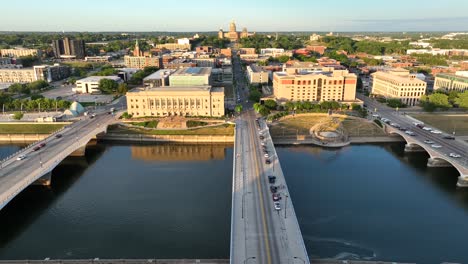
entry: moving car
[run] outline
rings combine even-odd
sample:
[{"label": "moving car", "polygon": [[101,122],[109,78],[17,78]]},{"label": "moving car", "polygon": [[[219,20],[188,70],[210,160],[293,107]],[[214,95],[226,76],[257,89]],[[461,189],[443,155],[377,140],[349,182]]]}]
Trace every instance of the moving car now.
[{"label": "moving car", "polygon": [[449,156],[455,158],[460,158],[461,156],[461,155],[454,153],[449,153]]},{"label": "moving car", "polygon": [[275,210],[281,210],[281,207],[279,202],[274,202],[274,206]]},{"label": "moving car", "polygon": [[424,143],[429,144],[434,144],[434,142],[430,140],[426,140],[428,139],[424,140]]},{"label": "moving car", "polygon": [[265,153],[264,156],[265,158],[269,158],[269,154],[267,153]]},{"label": "moving car", "polygon": [[430,146],[433,148],[442,148],[442,146],[437,144],[434,144]]},{"label": "moving car", "polygon": [[281,197],[278,193],[273,193],[275,194],[272,194],[273,201],[278,201],[282,198]]},{"label": "moving car", "polygon": [[268,176],[269,183],[273,183],[271,184],[275,183],[276,177],[274,176],[270,176],[272,175]]},{"label": "moving car", "polygon": [[444,135],[443,138],[446,139],[455,140],[455,137],[451,135]]},{"label": "moving car", "polygon": [[47,145],[44,143],[42,143],[38,146],[41,148],[45,147]]},{"label": "moving car", "polygon": [[265,164],[270,164],[272,162],[268,159],[266,159],[265,162]]},{"label": "moving car", "polygon": [[37,151],[41,149],[39,146],[37,146],[33,148],[33,151]]},{"label": "moving car", "polygon": [[436,134],[440,134],[443,132],[436,130],[432,130],[429,132]]},{"label": "moving car", "polygon": [[270,186],[270,189],[272,193],[276,193],[278,188],[277,186]]},{"label": "moving car", "polygon": [[411,136],[415,136],[417,135],[413,132],[409,130],[405,131],[405,133]]},{"label": "moving car", "polygon": [[61,138],[62,136],[62,134],[56,134],[55,137],[57,138]]},{"label": "moving car", "polygon": [[17,157],[17,160],[24,160],[26,157],[26,155],[22,155],[24,154],[20,155]]}]

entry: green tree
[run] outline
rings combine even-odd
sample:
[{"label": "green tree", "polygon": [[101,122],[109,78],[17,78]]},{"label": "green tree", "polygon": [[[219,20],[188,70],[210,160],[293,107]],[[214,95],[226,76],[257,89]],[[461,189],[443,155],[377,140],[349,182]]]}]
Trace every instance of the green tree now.
[{"label": "green tree", "polygon": [[238,113],[242,112],[243,108],[244,107],[240,104],[239,104],[235,106],[235,111]]},{"label": "green tree", "polygon": [[23,118],[24,114],[21,112],[15,112],[13,115],[13,119],[17,120],[21,120]]},{"label": "green tree", "polygon": [[258,113],[263,116],[268,116],[266,115],[270,114],[270,110],[263,105],[259,105],[261,106],[258,109]]},{"label": "green tree", "polygon": [[13,93],[21,93],[22,90],[24,85],[20,83],[15,83],[11,85],[10,85],[8,89],[8,92]]},{"label": "green tree", "polygon": [[268,109],[272,110],[275,110],[277,107],[277,102],[274,100],[266,100],[265,102],[264,100],[264,104]]},{"label": "green tree", "polygon": [[109,79],[102,79],[99,81],[99,85],[98,87],[101,92],[105,94],[110,94],[115,92],[118,87],[118,85],[116,81]]},{"label": "green tree", "polygon": [[253,90],[250,92],[249,99],[254,102],[258,102],[259,101],[261,97],[261,93],[257,90],[255,90],[257,89]]},{"label": "green tree", "polygon": [[123,95],[127,93],[128,92],[128,88],[127,84],[123,83],[121,83],[118,85],[117,92],[122,95]]},{"label": "green tree", "polygon": [[29,90],[39,91],[40,90],[44,88],[49,86],[49,83],[47,81],[43,80],[38,80],[33,82],[32,82],[26,85]]},{"label": "green tree", "polygon": [[458,96],[455,100],[455,102],[459,107],[464,108],[468,108],[468,91],[464,91],[463,93],[458,94]]},{"label": "green tree", "polygon": [[277,58],[280,63],[285,63],[290,60],[290,57],[286,55],[282,55],[284,56],[281,56]]},{"label": "green tree", "polygon": [[405,103],[404,105],[400,99],[389,98],[391,99],[387,99],[387,104],[389,107],[396,108],[398,107],[399,108],[405,107]]},{"label": "green tree", "polygon": [[353,103],[351,105],[352,110],[355,111],[360,111],[362,108],[359,104]]},{"label": "green tree", "polygon": [[436,107],[441,108],[450,108],[451,106],[448,100],[448,96],[444,94],[439,93],[435,93],[428,96],[429,98],[429,102],[435,105]]}]

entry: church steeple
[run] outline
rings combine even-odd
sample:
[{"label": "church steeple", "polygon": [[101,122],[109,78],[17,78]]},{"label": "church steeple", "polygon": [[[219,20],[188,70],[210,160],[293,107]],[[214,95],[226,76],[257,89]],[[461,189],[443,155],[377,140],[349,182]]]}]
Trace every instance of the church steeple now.
[{"label": "church steeple", "polygon": [[136,39],[136,42],[135,47],[133,53],[134,56],[141,56],[141,52],[139,46],[138,39]]}]

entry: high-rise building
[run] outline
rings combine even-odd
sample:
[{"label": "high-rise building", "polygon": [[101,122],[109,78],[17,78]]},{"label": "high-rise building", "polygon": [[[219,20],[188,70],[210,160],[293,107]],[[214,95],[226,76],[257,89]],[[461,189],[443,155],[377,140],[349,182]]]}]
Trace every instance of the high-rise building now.
[{"label": "high-rise building", "polygon": [[327,101],[352,102],[356,100],[355,96],[356,94],[357,77],[356,75],[345,70],[335,70],[331,68],[324,68],[321,71],[317,70],[312,71],[306,70],[294,72],[277,72],[273,73],[273,89],[275,98],[280,101]]},{"label": "high-rise building", "polygon": [[73,40],[66,37],[66,38],[59,40],[54,40],[52,44],[53,46],[53,50],[56,58],[69,58],[84,59],[86,55],[85,48],[85,44],[83,40]]},{"label": "high-rise building", "polygon": [[417,78],[415,74],[411,74],[408,70],[397,68],[386,71],[379,71],[372,74],[373,83],[372,90],[372,94],[382,96],[386,98],[391,98],[400,99],[405,104],[411,106],[417,105],[419,103],[421,96],[425,94],[427,83]]}]

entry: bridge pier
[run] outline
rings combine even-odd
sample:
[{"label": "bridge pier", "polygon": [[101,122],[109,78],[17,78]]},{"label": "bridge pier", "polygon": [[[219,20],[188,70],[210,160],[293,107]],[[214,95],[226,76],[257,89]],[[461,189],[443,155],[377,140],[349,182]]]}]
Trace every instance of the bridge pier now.
[{"label": "bridge pier", "polygon": [[457,186],[458,187],[468,187],[468,175],[462,175],[458,177]]},{"label": "bridge pier", "polygon": [[453,165],[446,161],[442,159],[434,158],[429,158],[428,160],[427,167],[453,167]]},{"label": "bridge pier", "polygon": [[51,185],[51,173],[53,172],[48,172],[40,178],[34,182],[33,181],[32,185],[49,186]]},{"label": "bridge pier", "polygon": [[68,156],[72,157],[80,157],[85,156],[86,146],[88,145],[84,145],[80,147],[73,152]]},{"label": "bridge pier", "polygon": [[409,143],[405,145],[405,147],[404,151],[407,152],[426,152],[426,150],[420,146],[416,144]]}]

